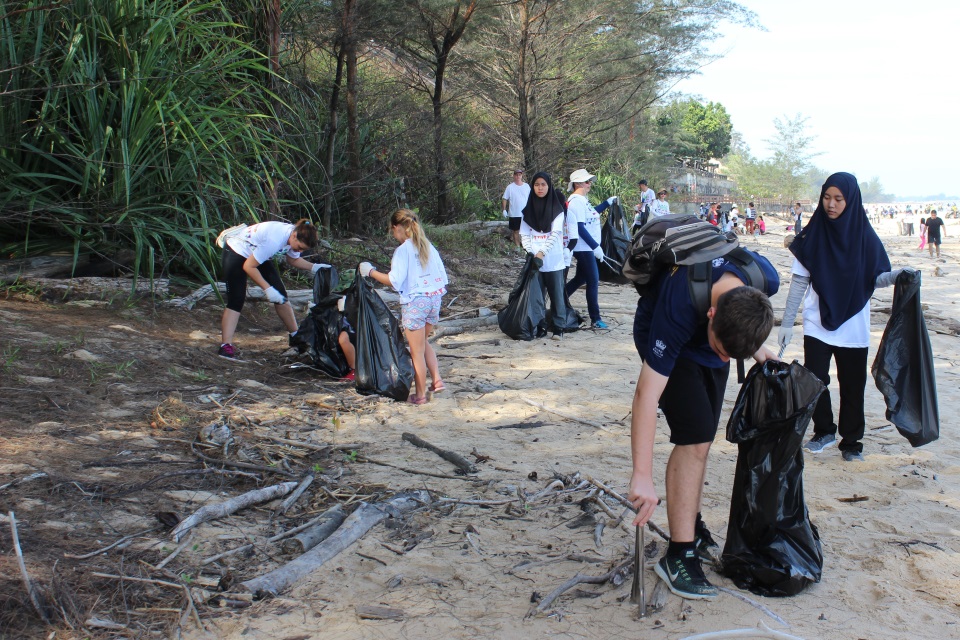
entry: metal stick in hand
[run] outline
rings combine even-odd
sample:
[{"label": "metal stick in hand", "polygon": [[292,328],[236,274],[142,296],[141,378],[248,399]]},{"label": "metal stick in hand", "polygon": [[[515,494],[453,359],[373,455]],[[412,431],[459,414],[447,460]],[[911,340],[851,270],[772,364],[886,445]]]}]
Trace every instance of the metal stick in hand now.
[{"label": "metal stick in hand", "polygon": [[635,568],[633,579],[631,594],[631,602],[635,604],[639,604],[642,590],[641,584],[642,562],[641,539],[643,527],[636,525],[634,557]]},{"label": "metal stick in hand", "polygon": [[639,542],[638,546],[640,550],[639,557],[638,573],[640,574],[640,618],[645,618],[646,614],[645,585],[644,574],[645,563],[644,556],[644,551],[645,545],[644,541],[645,535],[644,533],[645,527],[638,527],[639,533]]}]

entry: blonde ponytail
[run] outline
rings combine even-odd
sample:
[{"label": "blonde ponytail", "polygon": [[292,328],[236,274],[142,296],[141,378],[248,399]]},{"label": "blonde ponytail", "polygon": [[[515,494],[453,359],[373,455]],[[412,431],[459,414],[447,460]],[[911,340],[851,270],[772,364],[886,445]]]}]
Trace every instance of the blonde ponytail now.
[{"label": "blonde ponytail", "polygon": [[419,260],[422,267],[426,268],[429,263],[431,244],[421,226],[415,213],[408,209],[398,209],[391,217],[391,226],[401,226],[405,231],[407,237],[411,239],[419,255]]}]

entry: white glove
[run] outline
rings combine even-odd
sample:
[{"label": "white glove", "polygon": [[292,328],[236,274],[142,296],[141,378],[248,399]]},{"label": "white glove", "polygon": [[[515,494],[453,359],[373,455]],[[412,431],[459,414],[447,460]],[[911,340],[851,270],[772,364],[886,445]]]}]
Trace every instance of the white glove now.
[{"label": "white glove", "polygon": [[315,274],[321,269],[326,268],[330,268],[330,265],[322,263],[314,263],[311,268],[312,269],[312,273]]},{"label": "white glove", "polygon": [[358,269],[362,277],[368,277],[371,271],[374,270],[374,266],[368,262],[360,262]]},{"label": "white glove", "polygon": [[337,307],[338,309],[341,313],[345,311],[345,297],[342,297],[338,299],[337,303]]},{"label": "white glove", "polygon": [[502,213],[504,218],[509,218],[509,214],[507,210],[505,208]]},{"label": "white glove", "polygon": [[612,206],[614,203],[618,201],[618,197],[616,196],[611,196],[611,197],[607,199],[607,203]]},{"label": "white glove", "polygon": [[573,251],[564,247],[563,252],[564,263],[566,267],[570,267],[572,263]]},{"label": "white glove", "polygon": [[596,245],[598,246],[593,250],[594,256],[595,254],[596,259],[601,260],[603,260],[605,255],[600,245]]},{"label": "white glove", "polygon": [[781,348],[785,348],[790,342],[792,338],[793,328],[794,327],[790,326],[782,325],[779,331],[778,336],[778,343]]},{"label": "white glove", "polygon": [[280,293],[277,289],[271,286],[264,290],[268,301],[274,304],[283,304],[287,302],[286,297]]}]

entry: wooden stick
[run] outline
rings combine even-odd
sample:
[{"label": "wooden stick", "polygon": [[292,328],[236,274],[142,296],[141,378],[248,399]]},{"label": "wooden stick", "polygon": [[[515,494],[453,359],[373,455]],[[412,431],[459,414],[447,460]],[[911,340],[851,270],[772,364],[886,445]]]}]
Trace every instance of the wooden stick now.
[{"label": "wooden stick", "polygon": [[328,452],[334,450],[355,450],[361,448],[362,444],[358,443],[344,444],[332,444],[320,445],[308,442],[298,440],[281,438],[264,434],[263,438],[282,444],[300,447],[321,452]]},{"label": "wooden stick", "polygon": [[282,548],[287,552],[301,554],[311,549],[321,543],[336,531],[343,523],[347,517],[341,505],[337,504],[323,514],[325,520],[285,541]]},{"label": "wooden stick", "polygon": [[[583,478],[609,495],[622,505],[635,513],[636,509],[627,499],[603,483],[594,479],[588,475],[584,475]],[[670,542],[670,536],[651,520],[648,520],[647,525],[650,529],[662,537],[666,541]]]},{"label": "wooden stick", "polygon": [[426,449],[436,454],[442,458],[453,464],[464,473],[469,474],[477,474],[478,468],[462,456],[458,454],[438,447],[409,432],[405,432],[401,435],[403,440],[409,442],[417,447]]},{"label": "wooden stick", "polygon": [[4,490],[11,487],[37,479],[47,477],[47,473],[43,472],[37,472],[19,479],[0,486],[0,491]]},{"label": "wooden stick", "polygon": [[158,526],[133,534],[126,536],[107,546],[87,554],[79,555],[64,553],[65,558],[84,560],[93,557],[110,550],[127,541],[132,539],[157,530],[162,528]]},{"label": "wooden stick", "polygon": [[185,586],[181,584],[155,579],[140,578],[129,576],[102,573],[98,572],[92,572],[90,575],[97,577],[112,579],[117,579],[122,581],[126,581],[155,584],[180,590]]},{"label": "wooden stick", "polygon": [[358,455],[357,460],[383,466],[397,469],[407,473],[445,479],[450,479],[472,481],[476,481],[477,478],[465,476],[456,476],[417,470],[397,465],[384,461],[361,455]]},{"label": "wooden stick", "polygon": [[279,475],[290,478],[296,478],[294,474],[277,469],[261,465],[239,462],[233,462],[225,460],[219,460],[205,455],[197,451],[193,443],[191,443],[191,449],[198,457],[207,462],[219,465],[236,468],[252,470]]},{"label": "wooden stick", "polygon": [[537,613],[541,613],[552,604],[552,602],[565,592],[579,584],[603,584],[607,582],[617,574],[633,564],[633,559],[632,557],[625,560],[606,573],[600,576],[585,576],[578,574],[569,579],[545,597],[536,607],[532,607],[524,617],[526,619]]},{"label": "wooden stick", "polygon": [[40,601],[40,595],[31,581],[26,568],[20,544],[14,511],[8,511],[8,518],[11,529],[13,543],[24,586],[27,592],[32,605],[43,621],[49,624],[51,621]]},{"label": "wooden stick", "polygon": [[314,475],[308,473],[293,492],[281,504],[277,512],[284,515],[291,508],[302,495],[314,480]]},{"label": "wooden stick", "polygon": [[191,541],[193,532],[191,531],[171,554],[155,566],[157,570],[161,569],[174,559],[188,546]]},{"label": "wooden stick", "polygon": [[204,522],[224,517],[244,508],[252,505],[270,501],[285,496],[297,487],[297,482],[287,482],[251,491],[218,504],[208,505],[201,508],[193,514],[179,523],[170,534],[175,541],[180,541],[187,531]]},{"label": "wooden stick", "polygon": [[614,433],[614,432],[598,422],[584,419],[555,409],[549,408],[543,404],[534,401],[526,398],[522,398],[525,402],[546,412],[593,427],[609,433]]}]

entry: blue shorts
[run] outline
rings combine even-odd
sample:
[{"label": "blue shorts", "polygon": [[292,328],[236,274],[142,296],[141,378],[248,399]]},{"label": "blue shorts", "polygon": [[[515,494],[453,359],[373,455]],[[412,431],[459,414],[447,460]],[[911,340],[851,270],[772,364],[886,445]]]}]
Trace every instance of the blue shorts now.
[{"label": "blue shorts", "polygon": [[402,324],[405,330],[417,331],[424,328],[426,324],[436,325],[439,320],[439,315],[442,299],[442,295],[431,295],[429,296],[419,296],[414,298],[411,302],[401,305]]}]

